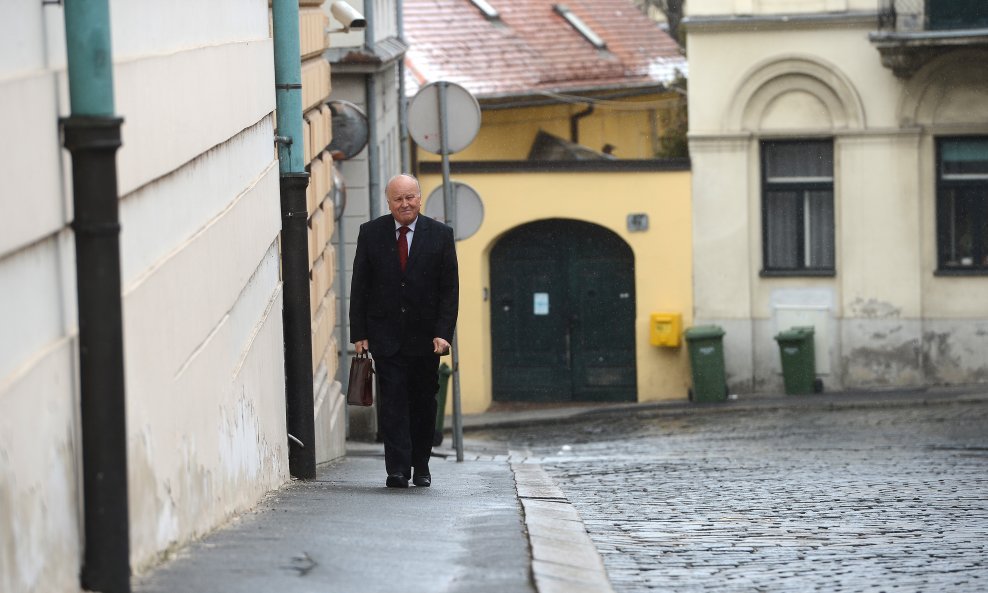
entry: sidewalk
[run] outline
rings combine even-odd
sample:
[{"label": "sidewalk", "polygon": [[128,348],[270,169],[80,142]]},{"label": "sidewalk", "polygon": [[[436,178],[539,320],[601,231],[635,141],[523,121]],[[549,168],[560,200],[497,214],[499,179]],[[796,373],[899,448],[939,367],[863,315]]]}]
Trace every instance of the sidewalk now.
[{"label": "sidewalk", "polygon": [[511,467],[505,458],[454,463],[436,457],[431,464],[434,485],[430,488],[386,489],[382,445],[349,444],[347,458],[319,468],[317,480],[307,482],[295,481],[267,497],[256,509],[180,552],[177,558],[134,582],[135,593],[207,592],[211,593],[294,592],[349,593],[532,592],[530,548]]}]

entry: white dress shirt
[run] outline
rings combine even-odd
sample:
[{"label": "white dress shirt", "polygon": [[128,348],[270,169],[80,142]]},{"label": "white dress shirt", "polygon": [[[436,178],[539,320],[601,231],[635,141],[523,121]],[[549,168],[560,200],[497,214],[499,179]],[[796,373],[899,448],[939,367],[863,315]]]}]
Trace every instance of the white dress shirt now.
[{"label": "white dress shirt", "polygon": [[408,252],[410,256],[416,222],[417,224],[418,216],[414,221],[408,225],[404,225],[400,224],[396,219],[395,222],[395,238],[396,242],[400,237],[398,229],[403,226],[408,226],[409,230],[406,234],[406,239],[408,248]]}]

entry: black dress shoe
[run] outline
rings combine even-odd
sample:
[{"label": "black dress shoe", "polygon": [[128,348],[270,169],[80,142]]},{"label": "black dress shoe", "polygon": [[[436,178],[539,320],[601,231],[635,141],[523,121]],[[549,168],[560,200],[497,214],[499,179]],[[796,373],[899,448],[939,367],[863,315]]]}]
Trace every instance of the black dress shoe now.
[{"label": "black dress shoe", "polygon": [[408,479],[403,474],[397,473],[388,476],[386,482],[386,486],[390,488],[408,488]]},{"label": "black dress shoe", "polygon": [[413,484],[418,487],[431,487],[431,475],[420,475],[416,474],[413,479]]}]

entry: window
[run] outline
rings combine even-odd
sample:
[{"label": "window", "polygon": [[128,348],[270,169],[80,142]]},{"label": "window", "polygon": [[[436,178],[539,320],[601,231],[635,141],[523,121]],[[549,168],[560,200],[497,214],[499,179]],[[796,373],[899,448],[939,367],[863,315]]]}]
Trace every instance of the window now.
[{"label": "window", "polygon": [[942,138],[937,141],[937,221],[938,267],[940,271],[988,273],[988,138]]},{"label": "window", "polygon": [[928,29],[933,30],[949,30],[982,28],[988,26],[988,11],[985,6],[985,0],[927,0]]},{"label": "window", "polygon": [[833,275],[835,263],[834,251],[833,148],[832,140],[808,141],[765,141],[761,143],[763,192],[763,275]]}]

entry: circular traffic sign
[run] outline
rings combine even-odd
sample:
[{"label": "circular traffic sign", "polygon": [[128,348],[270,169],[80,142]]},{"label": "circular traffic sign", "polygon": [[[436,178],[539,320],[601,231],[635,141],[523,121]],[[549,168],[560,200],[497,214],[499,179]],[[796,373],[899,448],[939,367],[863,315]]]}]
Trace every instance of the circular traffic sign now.
[{"label": "circular traffic sign", "polygon": [[409,103],[407,114],[409,133],[418,145],[431,153],[441,154],[439,100],[439,93],[445,89],[447,113],[447,150],[449,154],[462,150],[471,144],[480,129],[481,121],[481,111],[478,103],[471,93],[462,86],[455,83],[442,81],[428,84],[418,91]]},{"label": "circular traffic sign", "polygon": [[[477,232],[482,224],[484,213],[483,205],[479,194],[470,186],[464,183],[451,181],[456,219],[452,221],[454,230],[455,240],[460,241],[468,238]],[[424,210],[426,215],[441,222],[445,222],[445,208],[443,192],[443,187],[440,185],[429,194]]]}]

